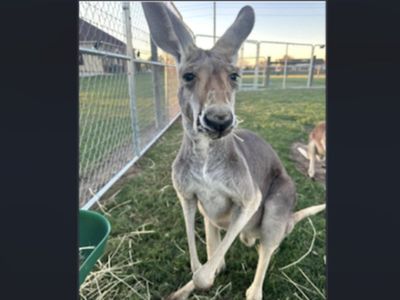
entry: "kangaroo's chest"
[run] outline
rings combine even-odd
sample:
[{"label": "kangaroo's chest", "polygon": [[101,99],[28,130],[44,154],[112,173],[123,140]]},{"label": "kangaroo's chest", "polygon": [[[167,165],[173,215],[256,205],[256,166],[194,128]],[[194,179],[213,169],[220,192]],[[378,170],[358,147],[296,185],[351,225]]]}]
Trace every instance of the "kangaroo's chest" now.
[{"label": "kangaroo's chest", "polygon": [[192,177],[191,192],[195,195],[198,200],[198,205],[200,212],[212,222],[216,226],[223,228],[227,228],[229,225],[232,209],[234,208],[234,203],[231,198],[235,196],[231,186],[231,181],[227,172],[223,166],[219,168],[210,168],[206,165],[191,169]]}]

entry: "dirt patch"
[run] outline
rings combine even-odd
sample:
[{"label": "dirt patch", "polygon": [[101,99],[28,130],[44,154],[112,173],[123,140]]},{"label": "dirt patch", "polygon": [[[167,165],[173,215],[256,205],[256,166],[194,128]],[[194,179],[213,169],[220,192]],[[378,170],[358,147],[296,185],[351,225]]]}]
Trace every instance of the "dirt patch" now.
[{"label": "dirt patch", "polygon": [[[309,164],[309,160],[304,157],[299,151],[298,148],[300,147],[301,148],[305,151],[307,151],[307,145],[299,142],[296,142],[291,145],[290,152],[290,156],[291,158],[295,163],[296,168],[303,174],[308,177],[307,171],[308,171]],[[323,184],[325,187],[326,181],[326,176],[325,161],[320,161],[316,158],[315,165],[315,174],[314,178],[309,180],[314,180],[319,182]]]}]

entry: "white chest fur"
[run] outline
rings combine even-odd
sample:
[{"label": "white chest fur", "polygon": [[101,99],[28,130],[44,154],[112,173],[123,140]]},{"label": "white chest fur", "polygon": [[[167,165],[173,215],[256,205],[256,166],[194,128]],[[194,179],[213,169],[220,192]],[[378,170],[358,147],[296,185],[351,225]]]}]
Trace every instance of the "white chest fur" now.
[{"label": "white chest fur", "polygon": [[194,194],[198,200],[198,205],[200,212],[212,222],[216,226],[226,229],[229,224],[232,209],[234,205],[232,198],[232,190],[228,187],[229,183],[229,179],[224,172],[222,164],[220,168],[213,168],[213,171],[210,171],[209,166],[210,163],[219,163],[217,162],[211,162],[206,159],[203,164],[199,164],[191,169],[191,174],[193,179],[190,188],[190,192]]}]

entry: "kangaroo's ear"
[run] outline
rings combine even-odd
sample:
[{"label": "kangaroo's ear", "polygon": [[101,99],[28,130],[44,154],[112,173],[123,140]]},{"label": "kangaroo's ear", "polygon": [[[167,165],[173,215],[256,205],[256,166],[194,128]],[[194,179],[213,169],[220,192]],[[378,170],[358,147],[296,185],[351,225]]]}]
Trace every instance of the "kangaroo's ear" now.
[{"label": "kangaroo's ear", "polygon": [[196,48],[193,39],[192,35],[183,22],[162,2],[142,2],[142,5],[152,38],[156,45],[165,51],[173,55],[179,63],[192,49]]},{"label": "kangaroo's ear", "polygon": [[235,61],[237,56],[238,51],[243,43],[246,39],[252,30],[255,22],[255,14],[253,8],[250,6],[244,6],[240,11],[237,17],[234,22],[217,42],[214,46],[212,50],[227,56],[230,60]]}]

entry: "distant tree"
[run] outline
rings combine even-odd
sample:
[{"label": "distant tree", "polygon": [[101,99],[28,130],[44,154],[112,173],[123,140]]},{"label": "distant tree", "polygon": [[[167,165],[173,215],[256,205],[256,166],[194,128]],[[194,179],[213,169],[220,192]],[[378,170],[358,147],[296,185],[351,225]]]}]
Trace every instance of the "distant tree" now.
[{"label": "distant tree", "polygon": [[286,57],[288,61],[294,59],[292,56],[288,55],[284,55],[281,59],[277,59],[277,62],[281,63],[285,63],[284,62],[286,59]]}]

